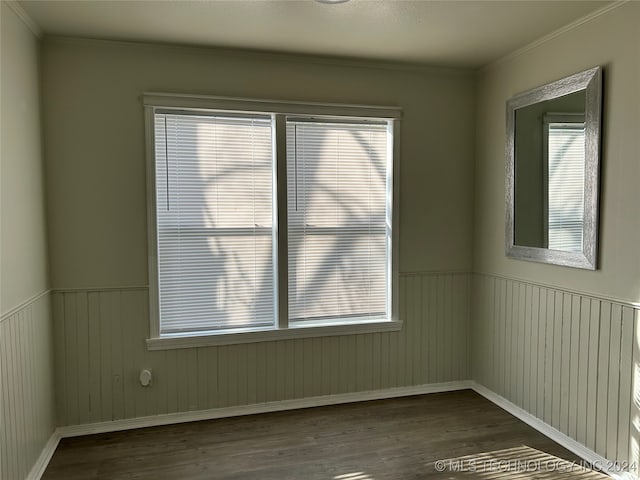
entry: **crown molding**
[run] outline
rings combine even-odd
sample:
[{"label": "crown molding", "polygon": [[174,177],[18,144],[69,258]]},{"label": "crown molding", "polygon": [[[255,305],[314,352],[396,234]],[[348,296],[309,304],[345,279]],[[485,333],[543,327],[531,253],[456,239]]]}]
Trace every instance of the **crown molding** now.
[{"label": "crown molding", "polygon": [[485,65],[477,70],[479,74],[490,70],[500,65],[508,62],[548,42],[573,30],[602,16],[630,2],[630,0],[614,0],[612,3],[594,11],[524,46],[496,60]]},{"label": "crown molding", "polygon": [[15,0],[2,0],[22,21],[33,34],[40,40],[43,36],[43,32],[39,25],[32,19],[19,3]]}]

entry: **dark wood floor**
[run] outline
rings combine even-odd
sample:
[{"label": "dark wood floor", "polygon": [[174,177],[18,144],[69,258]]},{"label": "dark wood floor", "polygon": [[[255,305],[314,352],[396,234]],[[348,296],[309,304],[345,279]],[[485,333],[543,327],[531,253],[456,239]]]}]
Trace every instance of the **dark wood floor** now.
[{"label": "dark wood floor", "polygon": [[[601,474],[572,467],[570,462],[580,462],[579,458],[474,392],[464,391],[349,404],[149,428],[66,439],[62,440],[44,475],[44,480],[107,479],[167,479],[194,480],[198,479],[321,480],[387,480],[480,478],[485,479],[572,478],[609,478]],[[559,464],[555,456],[569,461]]]}]

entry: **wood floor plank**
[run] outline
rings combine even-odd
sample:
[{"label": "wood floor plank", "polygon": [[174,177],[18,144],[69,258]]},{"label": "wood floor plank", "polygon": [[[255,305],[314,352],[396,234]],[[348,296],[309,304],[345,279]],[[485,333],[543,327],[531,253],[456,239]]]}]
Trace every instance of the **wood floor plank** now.
[{"label": "wood floor plank", "polygon": [[[463,458],[475,462],[487,457],[506,460],[513,459],[560,458],[570,462],[580,462],[576,456],[474,392],[462,391],[305,409],[172,425],[72,438],[62,440],[42,478],[46,480],[71,479],[103,480],[108,479],[172,479],[191,480],[210,479],[239,480],[258,479],[353,480],[474,478],[469,471],[438,472],[439,460]],[[485,476],[481,478],[540,478],[516,472],[511,476],[496,470],[497,477]],[[582,471],[565,478],[608,478],[603,475]]]}]

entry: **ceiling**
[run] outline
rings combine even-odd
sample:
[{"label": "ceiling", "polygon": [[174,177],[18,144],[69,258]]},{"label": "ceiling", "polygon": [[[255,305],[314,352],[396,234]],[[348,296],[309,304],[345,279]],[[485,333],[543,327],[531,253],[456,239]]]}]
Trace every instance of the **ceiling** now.
[{"label": "ceiling", "polygon": [[427,0],[354,0],[338,4],[326,4],[311,0],[131,0],[127,1],[105,0],[20,0],[19,4],[46,34],[121,40],[170,43],[332,56],[472,68],[483,66],[611,3],[607,1],[555,0],[551,1]]}]

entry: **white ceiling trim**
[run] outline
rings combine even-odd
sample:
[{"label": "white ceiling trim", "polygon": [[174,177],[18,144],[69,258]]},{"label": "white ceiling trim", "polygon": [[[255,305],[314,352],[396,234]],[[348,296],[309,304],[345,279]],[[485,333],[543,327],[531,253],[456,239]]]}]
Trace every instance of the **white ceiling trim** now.
[{"label": "white ceiling trim", "polygon": [[39,26],[28,14],[19,3],[15,0],[0,0],[7,4],[13,11],[22,21],[37,38],[41,39],[43,36],[43,31]]},{"label": "white ceiling trim", "polygon": [[477,69],[478,72],[484,72],[492,69],[502,64],[510,61],[550,41],[555,38],[565,34],[577,28],[582,25],[590,22],[601,16],[607,14],[632,0],[615,0],[615,2],[592,12],[583,17],[576,20],[512,52],[504,56]]},{"label": "white ceiling trim", "polygon": [[254,1],[244,0],[166,2],[161,0],[120,2],[109,0],[18,0],[19,5],[39,24],[45,34],[112,40],[185,45],[283,53],[293,55],[313,55],[378,62],[403,63],[471,69],[475,70],[572,21],[616,0],[564,0],[558,1],[522,0],[466,0],[462,1],[438,0],[415,0],[405,1],[383,0],[355,0],[341,6],[322,5],[312,0],[289,1],[285,0]]}]

